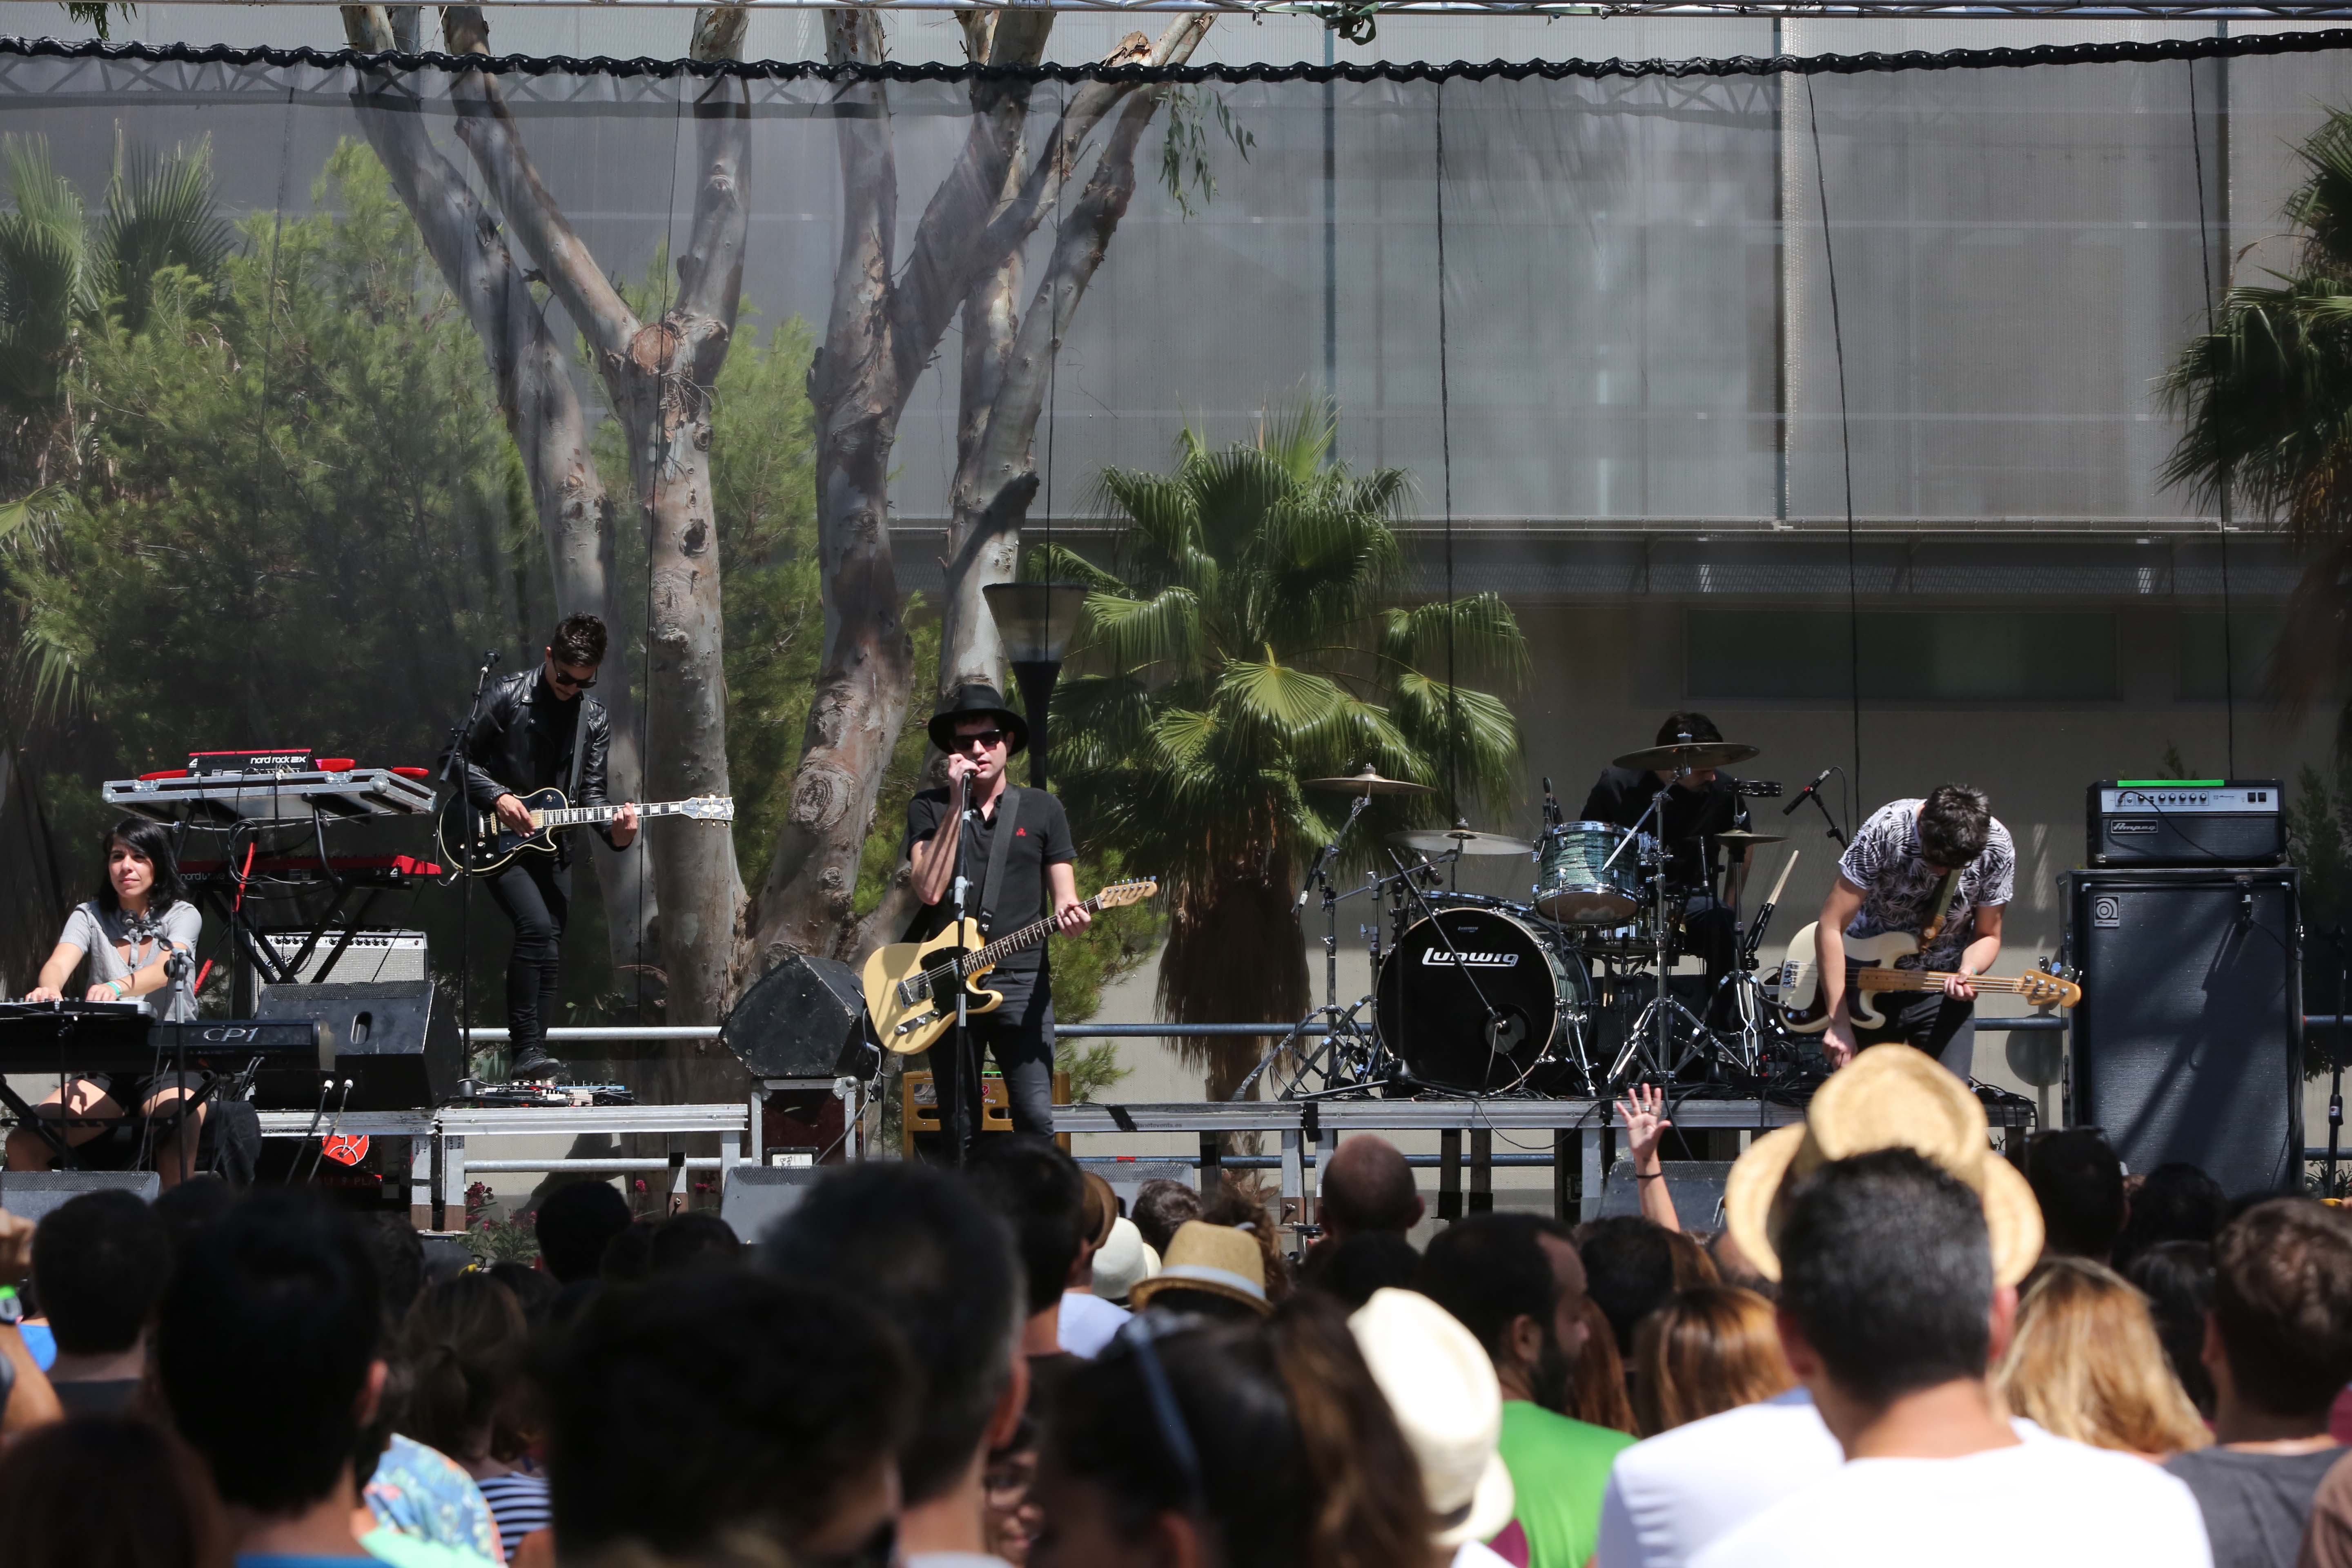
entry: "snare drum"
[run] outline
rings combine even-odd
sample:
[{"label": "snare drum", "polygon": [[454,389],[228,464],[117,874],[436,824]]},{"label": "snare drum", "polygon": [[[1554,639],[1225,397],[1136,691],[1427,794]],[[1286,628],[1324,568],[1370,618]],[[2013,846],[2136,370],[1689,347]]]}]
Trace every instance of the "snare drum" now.
[{"label": "snare drum", "polygon": [[1554,826],[1547,832],[1538,849],[1538,871],[1535,902],[1549,918],[1566,924],[1618,926],[1642,907],[1641,844],[1627,842],[1636,837],[1613,824],[1580,820]]}]

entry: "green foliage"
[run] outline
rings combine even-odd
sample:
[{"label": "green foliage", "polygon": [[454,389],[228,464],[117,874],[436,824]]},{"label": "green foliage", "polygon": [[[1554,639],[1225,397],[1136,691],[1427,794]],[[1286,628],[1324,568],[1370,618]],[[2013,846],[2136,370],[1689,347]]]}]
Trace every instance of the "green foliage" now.
[{"label": "green foliage", "polygon": [[72,20],[93,25],[100,41],[110,40],[110,13],[119,9],[126,19],[136,15],[136,5],[125,0],[113,0],[112,4],[100,3],[96,0],[67,0],[62,7]]},{"label": "green foliage", "polygon": [[[1099,1041],[1081,1050],[1075,1042],[1057,1042],[1055,1063],[1055,1069],[1067,1077],[1070,1104],[1087,1104],[1132,1073],[1118,1064],[1116,1041]],[[1059,976],[1057,973],[1055,991],[1059,992]]]},{"label": "green foliage", "polygon": [[1206,120],[1213,117],[1223,137],[1246,163],[1255,148],[1255,134],[1237,121],[1225,100],[1212,88],[1162,88],[1164,109],[1161,179],[1186,220],[1196,215],[1192,197],[1196,195],[1203,205],[1214,198],[1215,180],[1211,156],[1213,146]]},{"label": "green foliage", "polygon": [[1163,999],[1177,1019],[1268,1020],[1297,1016],[1306,990],[1303,947],[1288,895],[1296,866],[1341,826],[1348,797],[1308,795],[1300,782],[1374,763],[1386,774],[1436,785],[1432,795],[1376,800],[1349,838],[1349,854],[1360,864],[1386,831],[1449,820],[1453,798],[1502,804],[1517,785],[1520,749],[1517,723],[1498,695],[1447,679],[1516,681],[1526,670],[1526,651],[1511,613],[1493,595],[1419,606],[1402,604],[1398,523],[1410,499],[1410,477],[1393,468],[1358,477],[1328,458],[1336,419],[1328,405],[1309,404],[1267,422],[1255,439],[1215,450],[1187,430],[1171,474],[1106,470],[1102,496],[1124,526],[1108,571],[1060,548],[1028,552],[1025,572],[1091,584],[1074,667],[1055,697],[1055,771],[1084,842],[1116,850],[1135,871],[1165,878],[1174,926],[1161,970]]}]

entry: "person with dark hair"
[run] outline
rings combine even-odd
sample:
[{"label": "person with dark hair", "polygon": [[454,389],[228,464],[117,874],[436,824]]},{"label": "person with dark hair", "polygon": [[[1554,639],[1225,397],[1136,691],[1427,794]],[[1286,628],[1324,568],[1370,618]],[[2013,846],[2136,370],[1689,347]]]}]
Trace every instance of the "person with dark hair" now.
[{"label": "person with dark hair", "polygon": [[396,1329],[425,1288],[426,1262],[422,1240],[406,1212],[378,1212],[361,1215],[358,1224],[375,1266],[388,1322]]},{"label": "person with dark hair", "polygon": [[1751,1291],[1720,1285],[1702,1285],[1679,1291],[1643,1321],[1636,1332],[1634,1400],[1643,1435],[1654,1436],[1719,1414],[1775,1398],[1795,1384],[1780,1342],[1772,1304]]},{"label": "person with dark hair", "polygon": [[1414,1455],[1338,1310],[1310,1292],[1284,1307],[1265,1328],[1237,1324],[1181,1325],[1148,1314],[1129,1326],[1099,1359],[1081,1363],[1066,1382],[1047,1430],[1039,1479],[1045,1527],[1030,1550],[1029,1568],[1141,1568],[1153,1563],[1188,1563],[1202,1568],[1430,1568],[1433,1530]]},{"label": "person with dark hair", "polygon": [[2171,1369],[2200,1414],[2209,1423],[2215,1417],[2216,1390],[2202,1358],[2206,1320],[2211,1307],[2214,1272],[2210,1245],[2195,1241],[2168,1241],[2148,1247],[2134,1257],[2125,1275],[2147,1296],[2158,1337]]},{"label": "person with dark hair", "polygon": [[512,1562],[523,1536],[550,1523],[547,1481],[518,1468],[524,1453],[523,1379],[530,1335],[520,1302],[487,1271],[470,1269],[436,1283],[423,1294],[403,1327],[400,1346],[409,1382],[398,1426],[403,1435],[454,1460],[478,1489],[492,1516],[504,1557]]},{"label": "person with dark hair", "polygon": [[707,1210],[687,1210],[662,1220],[653,1229],[650,1250],[651,1273],[657,1276],[695,1269],[725,1268],[738,1266],[743,1260],[743,1246],[731,1226],[717,1214]]},{"label": "person with dark hair", "polygon": [[150,1208],[164,1226],[175,1257],[190,1239],[221,1217],[238,1201],[239,1194],[226,1179],[213,1173],[200,1173],[174,1187],[161,1192]]},{"label": "person with dark hair", "polygon": [[686,1558],[717,1551],[740,1535],[803,1559],[859,1552],[856,1562],[884,1562],[900,1491],[897,1459],[914,1414],[915,1382],[902,1341],[866,1301],[836,1289],[744,1268],[676,1273],[647,1288],[604,1291],[545,1357],[541,1370],[557,1556],[568,1563],[622,1550]]},{"label": "person with dark hair", "polygon": [[[1640,770],[1611,766],[1601,771],[1584,803],[1580,820],[1604,823],[1658,835],[1669,856],[1667,884],[1684,901],[1683,950],[1704,961],[1710,994],[1737,955],[1739,933],[1735,911],[1753,858],[1752,847],[1732,856],[1725,887],[1716,889],[1718,847],[1713,836],[1749,826],[1748,812],[1732,776],[1715,768]],[[1667,715],[1654,738],[1656,746],[1721,742],[1721,731],[1705,713],[1685,710]],[[1649,810],[1660,795],[1665,796],[1656,815]]]},{"label": "person with dark hair", "polygon": [[1403,1238],[1422,1219],[1425,1206],[1406,1158],[1390,1142],[1373,1134],[1359,1134],[1342,1141],[1319,1177],[1317,1215],[1324,1244],[1339,1244],[1353,1237],[1381,1232]]},{"label": "person with dark hair", "polygon": [[201,1462],[173,1433],[151,1422],[120,1415],[90,1415],[41,1428],[11,1444],[0,1458],[0,1539],[10,1568],[229,1568],[228,1542],[222,1511]]},{"label": "person with dark hair", "polygon": [[[1081,1248],[1062,1289],[1057,1324],[1057,1343],[1061,1349],[1087,1358],[1097,1354],[1131,1315],[1126,1306],[1113,1302],[1097,1282],[1097,1260],[1111,1244],[1123,1221],[1115,1190],[1099,1173],[1083,1172],[1085,1187],[1081,1218]],[[1141,1265],[1139,1238],[1134,1247],[1136,1267]],[[1122,1296],[1133,1282],[1130,1277],[1118,1293]]]},{"label": "person with dark hair", "polygon": [[1613,1332],[1605,1314],[1588,1293],[1579,1313],[1585,1331],[1581,1347],[1571,1359],[1565,1399],[1559,1413],[1580,1421],[1638,1437],[1638,1424],[1629,1393],[1626,1365],[1618,1351]]},{"label": "person with dark hair", "polygon": [[2292,1568],[2322,1479],[2345,1450],[2327,1430],[2330,1405],[2352,1379],[2352,1217],[2339,1208],[2302,1198],[2277,1198],[2248,1210],[2221,1232],[2212,1247],[2216,1276],[2201,1354],[2216,1394],[2213,1447],[2175,1455],[2164,1467],[2194,1492],[2214,1545],[2216,1568]]},{"label": "person with dark hair", "polygon": [[1893,1046],[1872,1050],[1815,1094],[1805,1122],[1756,1139],[1727,1183],[1726,1217],[1752,1259],[1782,1280],[1778,1322],[1785,1354],[1849,1462],[1715,1536],[1690,1557],[1695,1568],[1839,1568],[1867,1563],[2002,1562],[2024,1566],[2130,1562],[2139,1568],[2203,1568],[2211,1561],[2192,1499],[2148,1462],[2018,1427],[2004,1416],[1989,1373],[2016,1316],[2016,1287],[2041,1251],[2041,1218],[2021,1176],[1990,1151],[1981,1105],[1960,1082],[1917,1050]]},{"label": "person with dark hair", "polygon": [[2079,1126],[2045,1130],[2036,1134],[2027,1146],[2023,1171],[2042,1213],[2048,1254],[2090,1258],[2104,1263],[2111,1257],[2127,1215],[2123,1165],[2099,1128]]},{"label": "person with dark hair", "polygon": [[54,1209],[40,1221],[33,1241],[33,1284],[48,1320],[57,1352],[47,1375],[68,1416],[126,1412],[144,1377],[148,1332],[172,1269],[169,1235],[145,1202],[126,1190],[86,1192]]},{"label": "person with dark hair", "polygon": [[546,1325],[553,1300],[561,1288],[551,1274],[514,1260],[502,1260],[488,1266],[488,1276],[507,1288],[515,1298],[530,1327],[535,1331]]},{"label": "person with dark hair", "polygon": [[[1848,1063],[1859,1046],[1896,1039],[1923,1049],[1964,1080],[1971,1072],[1975,1037],[1973,977],[1987,973],[2000,953],[2004,910],[2014,895],[2016,856],[2010,830],[1991,815],[1985,793],[1965,784],[1946,784],[1919,797],[1898,799],[1874,811],[1849,843],[1814,926],[1820,1003],[1829,1013],[1822,1046],[1833,1069]],[[1950,973],[1939,991],[1910,995],[1889,992],[1875,998],[1881,1026],[1858,1032],[1851,1010],[1846,938],[1865,939],[1890,933],[1914,935],[1920,950],[1897,964]]]},{"label": "person with dark hair", "polygon": [[1300,1280],[1306,1288],[1323,1291],[1349,1311],[1364,1306],[1376,1290],[1385,1288],[1411,1288],[1418,1274],[1422,1256],[1401,1233],[1384,1230],[1368,1230],[1318,1245],[1307,1254]]},{"label": "person with dark hair", "polygon": [[1043,1393],[1078,1359],[1060,1348],[1058,1329],[1062,1290],[1081,1254],[1085,1185],[1078,1167],[1048,1139],[1014,1134],[983,1140],[971,1159],[968,1172],[974,1194],[1010,1226],[1022,1267],[1028,1313],[1021,1347],[1030,1363],[1033,1384]]},{"label": "person with dark hair", "polygon": [[[183,895],[169,829],[153,821],[128,816],[111,827],[102,846],[105,872],[94,898],[76,907],[25,1001],[59,1001],[74,973],[89,960],[85,1001],[132,1003],[151,1016],[177,1021],[195,1017],[192,969],[182,984],[169,973],[173,960],[191,963],[203,922],[198,907]],[[159,1062],[156,1071],[141,1074],[85,1073],[48,1092],[35,1109],[44,1118],[71,1118],[72,1124],[55,1132],[68,1146],[80,1148],[111,1133],[128,1121],[139,1136],[133,1148],[151,1146],[162,1186],[173,1187],[192,1174],[207,1108],[201,1103],[186,1117],[180,1103],[197,1095],[203,1075],[190,1072],[184,1080]],[[12,1171],[47,1171],[57,1163],[56,1150],[39,1130],[20,1124],[6,1134],[5,1164]]]},{"label": "person with dark hair", "polygon": [[383,1323],[380,1288],[365,1246],[348,1218],[309,1194],[290,1192],[255,1195],[197,1235],[179,1257],[156,1323],[154,1367],[158,1386],[174,1426],[204,1458],[226,1512],[240,1568],[267,1568],[288,1558],[373,1556],[404,1568],[478,1563],[478,1559],[380,1527],[355,1540],[353,1521],[362,1500],[354,1470],[363,1428],[374,1420],[388,1371],[381,1354]]},{"label": "person with dark hair", "polygon": [[1177,1231],[1187,1222],[1202,1218],[1202,1203],[1196,1188],[1171,1178],[1156,1178],[1140,1184],[1130,1214],[1144,1243],[1157,1258],[1163,1259]]},{"label": "person with dark hair", "polygon": [[[463,742],[465,795],[474,812],[494,816],[507,831],[528,837],[536,832],[524,795],[551,787],[561,789],[572,806],[606,805],[610,721],[603,703],[585,694],[597,684],[606,645],[606,629],[595,616],[575,612],[557,626],[538,668],[506,677],[491,685]],[[488,879],[489,893],[515,931],[507,971],[507,1014],[513,1056],[509,1070],[516,1079],[554,1079],[565,1069],[545,1048],[545,1030],[557,1017],[562,944],[570,908],[572,849],[568,837],[557,833],[552,854],[520,852]],[[624,804],[611,823],[594,829],[615,852],[633,844],[641,826],[635,804]]]},{"label": "person with dark hair", "polygon": [[1594,1552],[1601,1493],[1612,1459],[1633,1442],[1630,1436],[1564,1415],[1570,1373],[1589,1332],[1581,1314],[1587,1293],[1584,1269],[1566,1231],[1553,1221],[1527,1214],[1490,1212],[1469,1216],[1437,1234],[1423,1257],[1418,1288],[1457,1318],[1484,1346],[1496,1370],[1505,1400],[1500,1450],[1518,1500],[1514,1523],[1495,1544],[1522,1549],[1529,1568],[1580,1568]]},{"label": "person with dark hair", "polygon": [[557,1187],[541,1203],[533,1220],[541,1267],[561,1285],[567,1287],[595,1279],[604,1250],[613,1238],[629,1226],[633,1217],[626,1199],[607,1181],[578,1181]]},{"label": "person with dark hair", "polygon": [[[987,935],[1000,937],[1047,919],[1065,935],[1083,929],[1092,920],[1075,882],[1076,847],[1064,805],[1045,790],[1014,785],[1008,775],[1010,760],[1027,747],[1028,725],[989,684],[960,685],[927,721],[930,741],[947,757],[944,785],[915,792],[908,805],[906,841],[910,886],[923,908],[908,935],[919,940],[952,929],[957,909],[950,890],[959,873],[966,879],[965,914]],[[1039,942],[1003,954],[984,981],[1003,999],[993,1010],[970,1016],[967,1028],[941,1036],[930,1052],[940,1124],[950,1163],[961,1163],[971,1152],[984,1054],[993,1052],[1003,1079],[1015,1132],[1032,1136],[1053,1136],[1052,1080],[1055,1036],[1049,943]]]},{"label": "person with dark hair", "polygon": [[983,1551],[983,1468],[991,1451],[1011,1447],[1022,1420],[1028,1387],[1026,1361],[1016,1353],[1025,1317],[1023,1268],[1008,1225],[976,1198],[968,1181],[944,1171],[890,1162],[853,1166],[826,1175],[767,1235],[757,1256],[760,1267],[803,1282],[826,1286],[858,1300],[897,1331],[910,1352],[915,1416],[898,1450],[902,1500],[898,1541],[910,1563],[932,1553],[975,1553]]},{"label": "person with dark hair", "polygon": [[1631,1363],[1635,1331],[1641,1321],[1668,1299],[1676,1288],[1676,1258],[1666,1231],[1650,1220],[1633,1215],[1618,1215],[1590,1221],[1577,1227],[1576,1241],[1590,1295],[1607,1318],[1621,1357]]},{"label": "person with dark hair", "polygon": [[2127,1205],[2126,1220],[2114,1249],[2114,1267],[2126,1272],[2134,1259],[2148,1248],[2177,1240],[2210,1245],[2228,1220],[2229,1199],[2218,1182],[2201,1169],[2186,1162],[2168,1162],[2126,1185]]},{"label": "person with dark hair", "polygon": [[1129,1297],[1137,1311],[1153,1310],[1164,1315],[1243,1321],[1264,1318],[1273,1310],[1265,1268],[1265,1256],[1256,1237],[1239,1227],[1203,1221],[1187,1222],[1172,1241],[1160,1272],[1133,1287]]}]

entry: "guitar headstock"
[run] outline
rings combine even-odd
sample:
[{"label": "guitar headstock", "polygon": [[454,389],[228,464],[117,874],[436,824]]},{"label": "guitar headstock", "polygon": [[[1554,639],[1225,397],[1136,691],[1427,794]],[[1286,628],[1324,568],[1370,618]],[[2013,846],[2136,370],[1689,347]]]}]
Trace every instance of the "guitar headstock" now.
[{"label": "guitar headstock", "polygon": [[676,810],[678,815],[707,823],[729,824],[734,820],[735,807],[730,796],[704,795],[678,802]]},{"label": "guitar headstock", "polygon": [[1159,890],[1156,879],[1140,879],[1108,885],[1097,893],[1095,900],[1099,908],[1109,909],[1134,904],[1155,896]]},{"label": "guitar headstock", "polygon": [[2081,988],[2074,981],[2060,974],[2039,970],[2028,970],[2019,976],[2018,994],[2032,1006],[2044,1008],[2054,1005],[2072,1007],[2081,1001]]}]

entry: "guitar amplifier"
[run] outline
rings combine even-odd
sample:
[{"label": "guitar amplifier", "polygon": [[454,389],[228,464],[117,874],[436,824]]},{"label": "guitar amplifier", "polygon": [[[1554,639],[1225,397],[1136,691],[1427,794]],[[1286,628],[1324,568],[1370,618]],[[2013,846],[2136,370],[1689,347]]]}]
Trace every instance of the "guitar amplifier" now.
[{"label": "guitar amplifier", "polygon": [[2284,861],[2286,849],[2281,780],[2125,780],[2095,782],[2086,791],[2086,858],[2089,865],[2200,868],[2274,866]]}]

